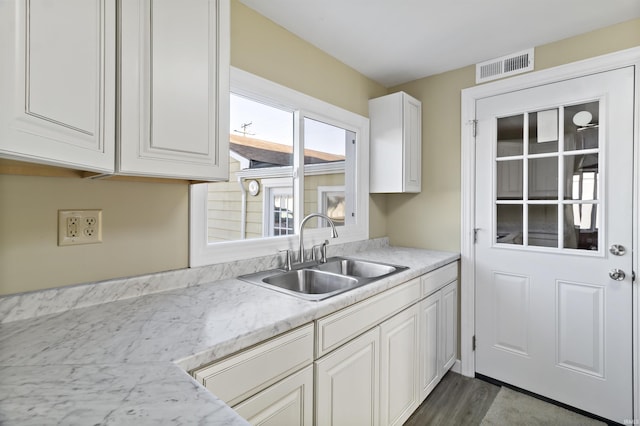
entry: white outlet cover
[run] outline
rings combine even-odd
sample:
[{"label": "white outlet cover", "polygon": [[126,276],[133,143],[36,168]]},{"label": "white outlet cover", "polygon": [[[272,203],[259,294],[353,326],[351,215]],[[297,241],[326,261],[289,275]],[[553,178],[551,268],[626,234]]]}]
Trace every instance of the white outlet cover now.
[{"label": "white outlet cover", "polygon": [[[61,246],[102,243],[102,210],[96,209],[92,210],[58,210],[58,245]],[[73,225],[74,235],[70,235],[69,219],[73,218],[77,219]]]}]

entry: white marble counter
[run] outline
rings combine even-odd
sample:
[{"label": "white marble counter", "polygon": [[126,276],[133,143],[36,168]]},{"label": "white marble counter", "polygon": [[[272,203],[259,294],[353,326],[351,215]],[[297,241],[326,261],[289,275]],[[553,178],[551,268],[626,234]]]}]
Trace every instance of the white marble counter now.
[{"label": "white marble counter", "polygon": [[386,247],[352,254],[353,257],[403,265],[411,268],[396,275],[320,302],[309,302],[232,278],[194,286],[156,293],[19,321],[0,324],[0,424],[84,424],[246,424],[232,410],[189,377],[185,370],[189,370],[309,322],[455,260],[459,254],[405,248]]}]

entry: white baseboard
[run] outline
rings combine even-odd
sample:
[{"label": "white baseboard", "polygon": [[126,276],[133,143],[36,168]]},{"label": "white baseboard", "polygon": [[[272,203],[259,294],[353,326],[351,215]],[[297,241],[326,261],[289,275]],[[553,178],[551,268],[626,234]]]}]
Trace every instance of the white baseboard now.
[{"label": "white baseboard", "polygon": [[461,374],[461,361],[458,359],[457,358],[450,370],[456,373]]}]

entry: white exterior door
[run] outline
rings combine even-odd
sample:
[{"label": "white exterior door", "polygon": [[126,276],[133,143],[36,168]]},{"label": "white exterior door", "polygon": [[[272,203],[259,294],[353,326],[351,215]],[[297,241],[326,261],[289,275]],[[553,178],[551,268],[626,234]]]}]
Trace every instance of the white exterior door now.
[{"label": "white exterior door", "polygon": [[632,418],[632,243],[633,113],[634,67],[615,70],[477,100],[476,195],[476,372],[621,423]]}]

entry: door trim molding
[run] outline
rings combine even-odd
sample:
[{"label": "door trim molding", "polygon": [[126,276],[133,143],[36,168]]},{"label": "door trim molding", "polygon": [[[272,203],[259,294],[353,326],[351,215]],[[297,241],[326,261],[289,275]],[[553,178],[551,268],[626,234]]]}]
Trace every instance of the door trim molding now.
[{"label": "door trim molding", "polygon": [[[475,359],[472,341],[475,331],[475,260],[474,239],[475,217],[475,140],[473,124],[476,116],[476,101],[486,97],[500,95],[506,93],[628,66],[635,66],[634,127],[633,223],[638,224],[639,215],[640,181],[639,171],[640,161],[640,149],[635,148],[640,140],[640,95],[640,46],[564,65],[461,90],[461,288],[460,325],[461,343],[460,350],[462,375],[473,377],[475,373]],[[640,420],[640,296],[638,281],[633,283],[633,366],[634,416],[636,422]],[[640,239],[640,226],[633,229],[633,243],[636,248]],[[639,258],[638,250],[634,250],[632,259],[634,271],[638,271]]]}]

